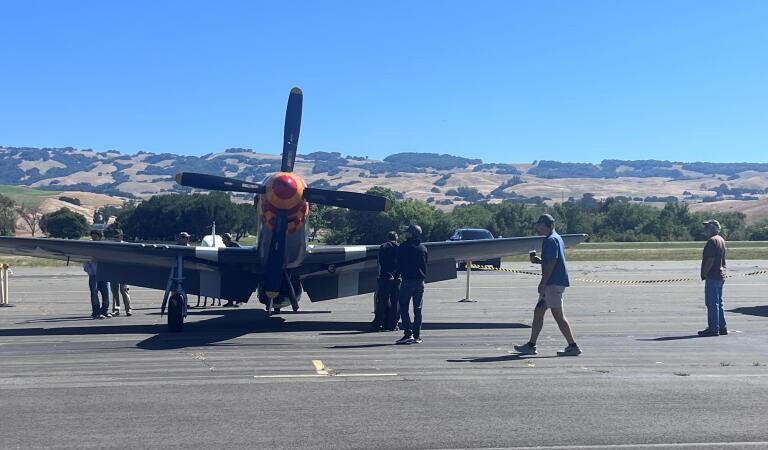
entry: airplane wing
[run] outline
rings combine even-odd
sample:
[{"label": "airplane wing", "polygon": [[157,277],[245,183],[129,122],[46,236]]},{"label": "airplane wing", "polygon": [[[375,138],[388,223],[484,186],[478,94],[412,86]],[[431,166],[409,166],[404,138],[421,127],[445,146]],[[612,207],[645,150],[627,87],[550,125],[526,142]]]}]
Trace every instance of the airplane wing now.
[{"label": "airplane wing", "polygon": [[220,298],[237,299],[252,292],[256,282],[253,275],[262,271],[256,251],[253,247],[231,248],[196,247],[175,245],[124,243],[105,241],[90,241],[44,238],[28,238],[0,237],[0,253],[46,258],[78,263],[93,262],[97,264],[97,279],[164,290],[171,270],[175,265],[178,257],[184,257],[184,287],[186,292]]},{"label": "airplane wing", "polygon": [[[312,302],[373,292],[376,288],[378,246],[319,246],[309,248],[301,270],[302,284]],[[425,242],[429,255],[427,283],[456,278],[456,261],[482,260],[527,253],[532,250],[540,250],[543,238],[539,236],[478,240],[433,242]],[[561,235],[567,248],[574,246],[588,238],[586,234]]]}]

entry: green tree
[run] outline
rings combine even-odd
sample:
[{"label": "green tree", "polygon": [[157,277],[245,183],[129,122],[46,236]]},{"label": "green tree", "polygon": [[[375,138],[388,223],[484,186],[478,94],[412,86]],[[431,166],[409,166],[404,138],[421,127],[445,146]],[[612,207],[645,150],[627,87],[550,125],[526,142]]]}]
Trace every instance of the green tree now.
[{"label": "green tree", "polygon": [[18,211],[15,202],[10,198],[1,194],[0,195],[0,235],[5,236],[10,236],[15,235],[16,223],[18,216]]},{"label": "green tree", "polygon": [[748,239],[754,241],[768,241],[768,219],[766,219],[761,221],[747,227],[747,231]]},{"label": "green tree", "polygon": [[63,207],[57,211],[43,215],[40,221],[40,228],[51,237],[71,239],[78,239],[88,233],[89,227],[86,218],[82,215],[67,208]]}]

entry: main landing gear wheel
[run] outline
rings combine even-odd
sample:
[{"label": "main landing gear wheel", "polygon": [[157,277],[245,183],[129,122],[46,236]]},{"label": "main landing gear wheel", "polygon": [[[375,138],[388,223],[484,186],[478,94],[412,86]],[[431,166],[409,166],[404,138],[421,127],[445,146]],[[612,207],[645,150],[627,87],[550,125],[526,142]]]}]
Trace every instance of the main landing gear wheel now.
[{"label": "main landing gear wheel", "polygon": [[280,308],[274,308],[273,313],[273,314],[277,315],[275,314],[280,314],[281,310]]},{"label": "main landing gear wheel", "polygon": [[168,330],[171,332],[182,332],[184,321],[184,307],[185,299],[181,294],[175,293],[170,298],[168,302]]},{"label": "main landing gear wheel", "polygon": [[293,312],[297,312],[299,308],[299,305],[297,304],[291,304]]}]

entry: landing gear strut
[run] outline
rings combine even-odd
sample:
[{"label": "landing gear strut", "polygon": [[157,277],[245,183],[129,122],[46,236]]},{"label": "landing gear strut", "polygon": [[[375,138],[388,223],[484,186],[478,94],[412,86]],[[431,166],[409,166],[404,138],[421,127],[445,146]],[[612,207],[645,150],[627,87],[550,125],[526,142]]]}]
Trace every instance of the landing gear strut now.
[{"label": "landing gear strut", "polygon": [[[168,280],[161,308],[161,317],[165,310],[167,304],[168,310],[168,331],[173,332],[181,332],[183,328],[184,320],[187,315],[187,296],[183,289],[183,257],[178,256],[176,265],[171,269]],[[171,293],[172,288],[176,288]]]}]

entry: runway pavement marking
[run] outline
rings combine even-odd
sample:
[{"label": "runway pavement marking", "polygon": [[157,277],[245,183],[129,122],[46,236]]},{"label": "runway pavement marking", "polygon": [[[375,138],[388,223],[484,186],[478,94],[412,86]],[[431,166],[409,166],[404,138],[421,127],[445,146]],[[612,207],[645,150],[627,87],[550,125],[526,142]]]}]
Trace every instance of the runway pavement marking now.
[{"label": "runway pavement marking", "polygon": [[324,378],[328,377],[339,378],[368,377],[389,377],[398,376],[398,373],[337,373],[323,363],[322,360],[311,360],[315,369],[316,374],[281,374],[259,375],[254,375],[254,378],[306,378]]},{"label": "runway pavement marking", "polygon": [[332,376],[316,374],[283,374],[261,375],[254,375],[253,378],[260,379],[300,378],[347,378],[370,377],[391,377],[398,376],[398,373],[349,373],[347,374],[336,374]]},{"label": "runway pavement marking", "polygon": [[718,448],[741,447],[763,447],[768,445],[768,441],[758,441],[756,442],[731,442],[709,443],[668,443],[646,444],[628,444],[584,445],[566,445],[544,446],[503,447],[498,447],[488,448],[484,447],[473,450],[574,450],[611,450],[634,449],[652,449],[657,448],[661,449],[670,448]]},{"label": "runway pavement marking", "polygon": [[330,375],[329,370],[321,360],[312,360],[312,362],[315,368],[316,373],[319,375],[328,376]]}]

